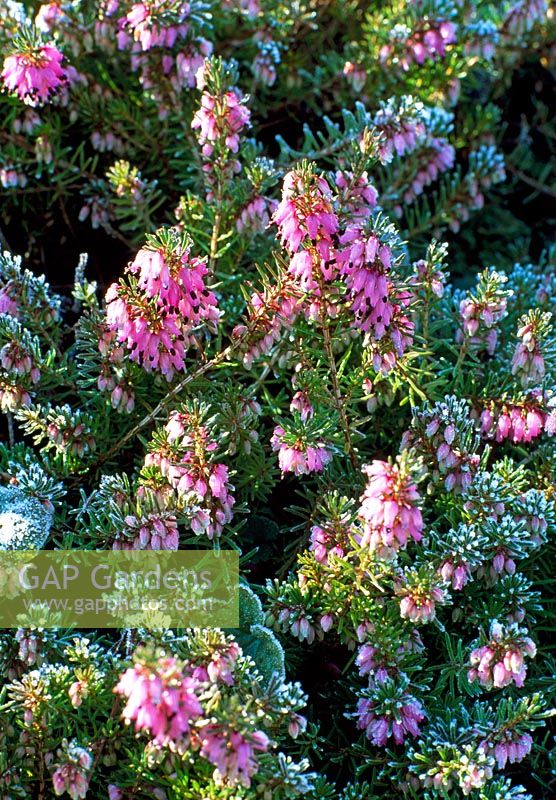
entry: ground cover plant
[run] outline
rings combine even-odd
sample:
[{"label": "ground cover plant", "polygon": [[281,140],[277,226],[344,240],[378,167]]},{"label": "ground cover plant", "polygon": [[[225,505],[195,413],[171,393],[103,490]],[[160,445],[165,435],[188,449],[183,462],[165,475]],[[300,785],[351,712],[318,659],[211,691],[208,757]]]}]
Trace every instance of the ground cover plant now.
[{"label": "ground cover plant", "polygon": [[241,554],[240,628],[88,630],[34,627],[0,631],[0,797],[189,800],[369,800],[373,798],[513,800],[551,799],[556,791],[554,615],[556,374],[555,16],[543,0],[500,2],[433,0],[226,0],[222,2],[91,0],[37,4],[0,0],[2,54],[0,124],[0,549],[122,550],[235,549]]}]

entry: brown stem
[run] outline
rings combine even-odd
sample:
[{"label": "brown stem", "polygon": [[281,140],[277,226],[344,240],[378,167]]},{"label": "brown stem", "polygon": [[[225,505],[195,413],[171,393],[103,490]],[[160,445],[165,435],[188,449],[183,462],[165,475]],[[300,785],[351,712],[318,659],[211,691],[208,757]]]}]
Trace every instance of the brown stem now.
[{"label": "brown stem", "polygon": [[[94,756],[91,768],[91,772],[93,772],[101,757],[104,749],[110,737],[108,736],[104,736],[95,743],[93,747]],[[120,709],[120,699],[115,697],[109,717],[110,720],[116,718]]]},{"label": "brown stem", "polygon": [[547,195],[552,198],[556,198],[556,191],[545,184],[542,183],[510,164],[508,164],[508,168],[511,173],[515,175],[518,179],[532,187],[538,191]]},{"label": "brown stem", "polygon": [[[240,350],[241,346],[247,341],[256,328],[259,321],[265,312],[264,307],[252,318],[244,333],[211,359],[200,366],[196,370],[185,377],[161,399],[155,408],[144,417],[129,431],[120,439],[114,445],[105,455],[98,459],[88,468],[87,473],[104,463],[120,451],[124,445],[146,426],[155,421],[156,417],[160,414],[172,399],[179,395],[182,390],[190,383],[211,370],[215,366],[223,362],[236,351]],[[82,479],[83,473],[79,477]]]},{"label": "brown stem", "polygon": [[219,239],[221,222],[222,222],[221,205],[221,201],[217,201],[217,208],[211,236],[209,260],[208,266],[211,273],[214,273],[214,269],[215,265]]},{"label": "brown stem", "polygon": [[120,439],[113,446],[103,457],[97,460],[93,466],[98,466],[107,461],[124,447],[126,443],[138,433],[146,426],[155,421],[156,418],[172,399],[173,399],[189,384],[208,371],[217,364],[226,359],[234,348],[231,344],[224,350],[212,359],[201,366],[194,372],[188,375],[184,378],[172,389],[168,392],[151,412],[144,417],[129,431]]}]

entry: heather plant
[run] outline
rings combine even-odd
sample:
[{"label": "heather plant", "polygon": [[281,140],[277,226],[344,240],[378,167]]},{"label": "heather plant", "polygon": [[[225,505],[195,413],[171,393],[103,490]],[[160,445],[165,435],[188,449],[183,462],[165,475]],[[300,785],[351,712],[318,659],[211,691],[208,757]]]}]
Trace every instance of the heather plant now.
[{"label": "heather plant", "polygon": [[[242,558],[238,628],[132,628],[119,631],[47,628],[39,614],[33,626],[0,633],[1,708],[0,783],[2,797],[218,800],[421,798],[492,800],[549,799],[555,790],[553,617],[554,585],[556,386],[556,252],[549,241],[523,237],[523,221],[503,206],[513,180],[552,199],[554,125],[538,103],[535,134],[545,138],[545,163],[505,140],[501,114],[514,77],[531,58],[553,69],[555,13],[542,2],[247,2],[95,2],[42,4],[3,3],[0,142],[1,222],[0,287],[0,550],[237,550]],[[51,284],[56,260],[72,240],[79,244],[71,276]]]}]

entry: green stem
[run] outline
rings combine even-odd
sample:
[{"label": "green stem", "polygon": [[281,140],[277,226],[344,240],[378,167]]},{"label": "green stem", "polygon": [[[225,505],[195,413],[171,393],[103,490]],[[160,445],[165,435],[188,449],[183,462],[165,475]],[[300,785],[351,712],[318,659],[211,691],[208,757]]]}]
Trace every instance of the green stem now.
[{"label": "green stem", "polygon": [[333,351],[329,325],[324,321],[322,329],[323,333],[324,346],[329,366],[335,407],[338,413],[345,440],[346,450],[354,469],[358,470],[359,466],[357,457],[352,442],[348,419],[345,410],[345,404],[341,393],[335,359]]}]

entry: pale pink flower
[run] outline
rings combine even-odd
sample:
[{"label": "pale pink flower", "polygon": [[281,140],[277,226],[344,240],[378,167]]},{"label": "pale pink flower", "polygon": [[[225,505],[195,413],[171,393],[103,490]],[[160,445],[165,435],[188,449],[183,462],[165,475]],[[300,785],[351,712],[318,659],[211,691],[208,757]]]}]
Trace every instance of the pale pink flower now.
[{"label": "pale pink flower", "polygon": [[526,629],[521,629],[514,623],[505,626],[495,621],[491,625],[489,642],[476,648],[471,652],[470,659],[471,668],[468,672],[468,678],[471,683],[476,680],[487,689],[496,688],[502,688],[513,683],[520,688],[524,685],[527,669],[525,662],[525,658],[533,658],[536,654],[536,646],[527,634]]},{"label": "pale pink flower", "polygon": [[529,733],[519,734],[510,728],[506,730],[494,733],[491,739],[486,739],[481,745],[481,749],[486,753],[494,756],[499,770],[504,770],[508,762],[512,764],[520,762],[527,757],[532,750],[533,740]]},{"label": "pale pink flower", "polygon": [[239,783],[246,787],[251,786],[251,777],[257,772],[258,766],[256,754],[267,750],[269,743],[268,737],[261,731],[257,731],[247,734],[242,734],[227,727],[222,724],[212,723],[202,728],[198,735],[202,745],[199,753],[215,765],[219,777],[228,780],[231,784]]},{"label": "pale pink flower", "polygon": [[232,686],[234,682],[234,670],[237,659],[241,652],[238,644],[234,641],[227,641],[220,645],[215,645],[212,651],[209,655],[204,663],[195,663],[192,674],[194,678],[202,682],[222,683],[228,686]]},{"label": "pale pink flower", "polygon": [[132,515],[125,516],[125,528],[119,534],[113,544],[113,550],[178,550],[179,536],[176,516],[166,513],[151,513],[139,518]]},{"label": "pale pink flower", "polygon": [[284,440],[285,430],[278,425],[274,430],[271,440],[272,449],[278,452],[279,463],[282,474],[292,472],[299,476],[313,472],[321,472],[326,465],[332,460],[332,454],[324,441],[314,441],[311,445],[298,438],[293,445]]},{"label": "pale pink flower", "polygon": [[310,401],[308,393],[304,391],[297,391],[293,397],[290,404],[290,411],[298,411],[303,422],[312,417],[314,413],[314,410]]},{"label": "pale pink flower", "polygon": [[351,172],[338,170],[335,174],[335,183],[339,190],[339,201],[343,213],[354,219],[365,219],[369,217],[376,206],[378,197],[378,193],[376,189],[369,181],[367,172],[364,172],[356,178]]},{"label": "pale pink flower", "polygon": [[392,464],[376,460],[362,469],[369,479],[360,503],[359,514],[364,523],[362,543],[369,545],[372,550],[382,549],[393,550],[404,549],[410,539],[420,541],[422,537],[423,523],[421,512],[418,507],[420,496],[410,476],[401,464]]},{"label": "pale pink flower", "polygon": [[431,622],[436,616],[436,607],[445,603],[447,598],[445,589],[440,586],[421,581],[417,576],[413,576],[412,581],[404,580],[395,583],[395,594],[401,597],[400,604],[400,614],[402,618],[408,619],[415,623],[420,624]]},{"label": "pale pink flower", "polygon": [[467,583],[472,579],[470,566],[466,562],[461,560],[448,559],[440,566],[439,573],[446,583],[450,583],[453,589],[457,591],[462,590]]},{"label": "pale pink flower", "polygon": [[67,793],[74,800],[81,800],[86,797],[90,778],[90,771],[93,763],[91,754],[85,749],[72,742],[64,741],[61,748],[58,752],[59,762],[52,776],[52,780],[54,792],[57,796]]},{"label": "pale pink flower", "polygon": [[311,527],[310,538],[310,549],[314,554],[316,561],[320,563],[328,563],[329,556],[342,558],[349,546],[352,529],[348,522],[341,521],[336,522],[331,522],[327,521]]}]

